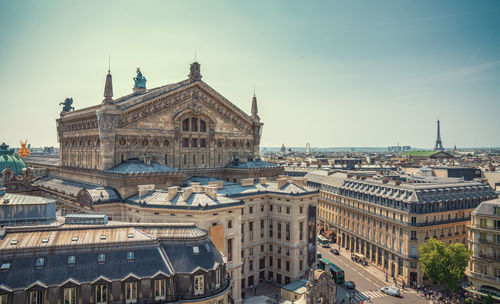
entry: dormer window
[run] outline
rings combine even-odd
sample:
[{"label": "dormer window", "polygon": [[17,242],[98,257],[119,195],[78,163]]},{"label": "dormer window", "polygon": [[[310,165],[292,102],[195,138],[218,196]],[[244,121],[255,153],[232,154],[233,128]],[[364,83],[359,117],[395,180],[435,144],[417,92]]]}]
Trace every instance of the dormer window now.
[{"label": "dormer window", "polygon": [[102,240],[106,240],[107,236],[105,235],[101,235],[100,238]]},{"label": "dormer window", "polygon": [[67,260],[68,266],[74,266],[76,261],[76,257],[73,255],[69,256],[68,257],[68,262]]},{"label": "dormer window", "polygon": [[194,246],[192,247],[193,253],[194,254],[199,254],[199,247],[198,246]]},{"label": "dormer window", "polygon": [[10,270],[11,264],[10,262],[3,262],[0,267],[0,271],[6,271]]},{"label": "dormer window", "polygon": [[44,267],[44,261],[45,261],[43,257],[40,257],[36,259],[36,262],[35,267],[38,269],[43,269]]},{"label": "dormer window", "polygon": [[42,243],[48,243],[49,239],[48,238],[44,238],[43,240],[42,238]]},{"label": "dormer window", "polygon": [[98,259],[97,257],[98,263],[105,263],[105,255],[104,253],[100,253],[99,255],[98,253]]},{"label": "dormer window", "polygon": [[72,239],[73,243],[74,242],[78,241],[78,236],[73,236]]},{"label": "dormer window", "polygon": [[10,244],[11,245],[15,245],[19,242],[16,240],[12,240]]},{"label": "dormer window", "polygon": [[194,295],[200,295],[204,293],[204,277],[203,275],[199,275],[194,277]]},{"label": "dormer window", "polygon": [[127,252],[127,260],[129,261],[133,261],[134,259],[134,257],[135,255],[133,251],[129,251],[131,252]]}]

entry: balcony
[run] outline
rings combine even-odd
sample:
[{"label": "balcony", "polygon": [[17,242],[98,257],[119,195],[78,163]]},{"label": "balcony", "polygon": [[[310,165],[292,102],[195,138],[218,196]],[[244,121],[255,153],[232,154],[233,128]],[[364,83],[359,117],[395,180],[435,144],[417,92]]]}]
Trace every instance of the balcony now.
[{"label": "balcony", "polygon": [[473,278],[475,278],[485,280],[496,283],[496,284],[500,284],[500,277],[497,277],[484,274],[474,272],[467,270],[468,274]]},{"label": "balcony", "polygon": [[479,258],[488,260],[493,263],[500,263],[500,256],[493,256],[485,254],[479,254]]},{"label": "balcony", "polygon": [[480,237],[479,242],[480,243],[492,246],[500,247],[500,243],[498,242],[490,241],[486,239],[481,239]]},{"label": "balcony", "polygon": [[218,289],[208,291],[198,295],[194,295],[194,293],[178,293],[176,294],[177,298],[177,300],[193,300],[206,298],[221,295],[227,292],[230,288],[230,286],[231,280],[229,275],[227,275],[227,276]]}]

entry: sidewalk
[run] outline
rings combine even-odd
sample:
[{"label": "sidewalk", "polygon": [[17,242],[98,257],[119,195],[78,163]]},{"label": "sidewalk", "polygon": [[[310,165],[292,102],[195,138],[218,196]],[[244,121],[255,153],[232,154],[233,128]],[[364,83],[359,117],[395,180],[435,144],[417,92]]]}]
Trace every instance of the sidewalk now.
[{"label": "sidewalk", "polygon": [[[372,275],[378,280],[381,285],[386,286],[393,286],[394,282],[392,277],[388,275],[386,280],[386,276],[383,270],[378,269],[372,262],[367,260],[369,266],[363,266],[359,263],[354,262],[360,270],[362,269]],[[351,260],[351,251],[341,247],[339,251],[342,256],[350,260]],[[401,282],[398,282],[397,286],[400,288],[403,293],[417,293],[414,289],[406,287],[406,288],[403,292]],[[330,244],[331,248],[339,249],[337,244]]]}]

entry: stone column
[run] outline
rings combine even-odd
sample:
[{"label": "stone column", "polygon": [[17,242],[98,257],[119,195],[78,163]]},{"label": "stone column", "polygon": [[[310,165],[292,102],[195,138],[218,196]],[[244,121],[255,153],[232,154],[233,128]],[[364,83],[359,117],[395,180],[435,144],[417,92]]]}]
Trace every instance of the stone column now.
[{"label": "stone column", "polygon": [[116,128],[120,111],[121,110],[116,109],[114,105],[102,105],[100,109],[96,111],[97,116],[98,120],[98,124],[100,144],[100,166],[98,166],[99,169],[104,170],[112,168],[115,164],[115,146]]}]

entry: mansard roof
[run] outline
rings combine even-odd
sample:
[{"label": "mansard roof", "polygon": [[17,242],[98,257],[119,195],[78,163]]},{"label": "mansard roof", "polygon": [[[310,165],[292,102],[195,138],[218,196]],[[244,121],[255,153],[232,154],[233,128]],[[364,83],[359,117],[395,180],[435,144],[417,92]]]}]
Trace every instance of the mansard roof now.
[{"label": "mansard roof", "polygon": [[311,172],[306,175],[306,179],[311,182],[321,184],[322,189],[337,191],[347,191],[376,196],[383,198],[409,202],[419,202],[423,203],[447,201],[448,200],[473,199],[477,198],[482,199],[490,199],[498,197],[490,185],[477,182],[465,181],[447,178],[421,180],[417,183],[411,183],[395,181],[390,181],[384,178],[378,179],[371,178],[361,179],[355,179],[344,173],[336,173],[329,176],[322,173]]}]

